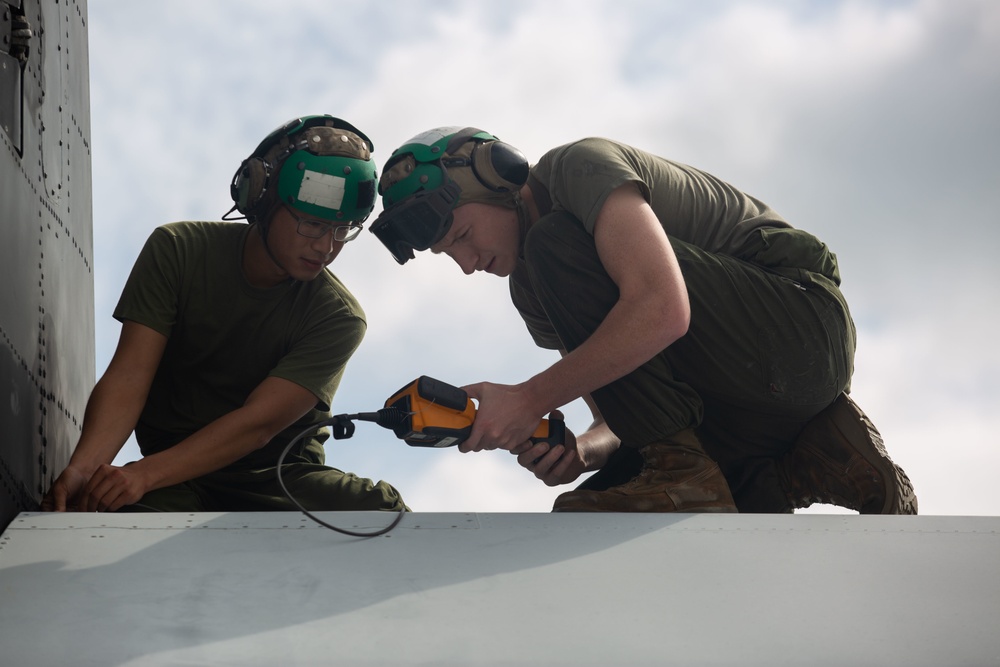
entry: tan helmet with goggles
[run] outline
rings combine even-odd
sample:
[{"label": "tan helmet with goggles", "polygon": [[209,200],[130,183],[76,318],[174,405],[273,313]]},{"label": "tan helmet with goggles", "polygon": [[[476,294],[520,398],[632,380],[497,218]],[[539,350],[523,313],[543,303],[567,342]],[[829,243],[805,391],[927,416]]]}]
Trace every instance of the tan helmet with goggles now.
[{"label": "tan helmet with goggles", "polygon": [[386,165],[378,187],[384,209],[370,228],[401,265],[414,257],[414,250],[425,250],[444,237],[451,226],[453,209],[466,203],[477,202],[512,208],[516,206],[516,195],[528,178],[528,163],[521,152],[488,133],[473,127],[439,127],[419,134],[394,151]]}]

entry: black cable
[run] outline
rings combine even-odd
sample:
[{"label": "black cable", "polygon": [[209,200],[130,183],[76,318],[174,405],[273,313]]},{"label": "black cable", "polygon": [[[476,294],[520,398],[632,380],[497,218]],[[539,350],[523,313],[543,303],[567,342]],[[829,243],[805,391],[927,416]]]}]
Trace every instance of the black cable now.
[{"label": "black cable", "polygon": [[294,445],[305,436],[324,426],[333,426],[336,439],[349,438],[353,433],[353,425],[350,420],[357,419],[375,422],[388,428],[392,428],[403,420],[408,415],[397,408],[386,408],[374,413],[361,413],[350,415],[344,414],[338,415],[311,426],[301,432],[286,445],[278,459],[277,466],[277,478],[280,486],[286,496],[302,513],[315,522],[327,528],[342,534],[359,537],[375,537],[389,532],[399,524],[407,510],[405,503],[401,503],[401,507],[393,521],[386,527],[373,532],[359,532],[337,527],[322,520],[310,512],[297,501],[286,487],[282,478],[281,470],[285,457]]}]

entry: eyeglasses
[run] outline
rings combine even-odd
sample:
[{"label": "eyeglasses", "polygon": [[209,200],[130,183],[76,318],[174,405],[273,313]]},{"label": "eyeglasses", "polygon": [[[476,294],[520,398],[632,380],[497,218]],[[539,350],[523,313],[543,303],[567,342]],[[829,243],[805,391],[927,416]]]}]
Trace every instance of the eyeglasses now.
[{"label": "eyeglasses", "polygon": [[283,206],[297,222],[297,233],[305,237],[316,239],[322,238],[328,233],[332,231],[334,241],[346,243],[355,239],[363,229],[363,224],[338,226],[316,219],[299,216],[289,206]]}]

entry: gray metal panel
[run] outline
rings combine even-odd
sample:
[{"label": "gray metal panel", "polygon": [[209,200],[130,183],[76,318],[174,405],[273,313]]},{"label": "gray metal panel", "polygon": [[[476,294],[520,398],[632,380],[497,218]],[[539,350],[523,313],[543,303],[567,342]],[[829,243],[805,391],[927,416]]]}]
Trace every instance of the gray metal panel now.
[{"label": "gray metal panel", "polygon": [[10,11],[19,4],[33,32],[27,64],[15,77],[18,85],[2,86],[6,108],[18,110],[19,122],[0,132],[0,528],[21,510],[33,507],[64,466],[79,436],[85,404],[95,378],[94,304],[89,75],[85,1],[25,0],[13,3],[0,2],[0,11]]},{"label": "gray metal panel", "polygon": [[[843,515],[722,515],[409,514],[389,535],[371,539],[350,538],[328,531],[296,513],[115,515],[83,514],[20,515],[0,539],[0,660],[11,665],[312,665],[316,664],[553,665],[977,665],[1000,664],[1000,576],[1000,517],[894,517]],[[375,513],[323,513],[323,519],[348,527],[375,528],[393,517]]]}]

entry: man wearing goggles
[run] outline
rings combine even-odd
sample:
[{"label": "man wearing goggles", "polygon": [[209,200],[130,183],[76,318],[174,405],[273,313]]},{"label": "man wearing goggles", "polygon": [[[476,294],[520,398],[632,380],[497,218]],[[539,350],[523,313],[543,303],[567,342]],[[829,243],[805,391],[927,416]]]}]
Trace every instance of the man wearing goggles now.
[{"label": "man wearing goggles", "polygon": [[[556,499],[554,511],[789,512],[819,501],[868,513],[917,513],[916,497],[905,473],[888,458],[874,425],[849,397],[856,333],[843,295],[835,256],[814,236],[793,228],[770,207],[706,172],[607,139],[587,138],[549,151],[531,169],[519,151],[477,128],[444,127],[420,134],[392,153],[379,183],[384,210],[370,229],[402,264],[424,249],[449,255],[467,274],[482,271],[509,278],[511,298],[537,345],[561,351],[563,359],[516,386],[484,382],[464,387],[480,406],[464,451],[505,448],[547,485],[571,483],[588,470],[598,473]],[[593,410],[595,423],[578,437],[569,432],[565,446],[532,445],[527,438],[544,415],[581,396]]]}]

